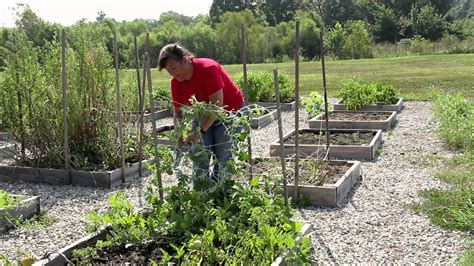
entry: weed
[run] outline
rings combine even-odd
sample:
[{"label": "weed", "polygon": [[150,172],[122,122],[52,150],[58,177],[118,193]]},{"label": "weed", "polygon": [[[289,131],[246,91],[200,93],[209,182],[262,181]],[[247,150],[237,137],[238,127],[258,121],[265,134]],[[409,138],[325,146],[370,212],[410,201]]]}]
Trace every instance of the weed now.
[{"label": "weed", "polygon": [[38,230],[43,229],[57,222],[58,220],[57,218],[50,215],[46,213],[43,212],[37,215],[36,215],[29,219],[17,219],[15,222],[15,226],[26,230]]}]

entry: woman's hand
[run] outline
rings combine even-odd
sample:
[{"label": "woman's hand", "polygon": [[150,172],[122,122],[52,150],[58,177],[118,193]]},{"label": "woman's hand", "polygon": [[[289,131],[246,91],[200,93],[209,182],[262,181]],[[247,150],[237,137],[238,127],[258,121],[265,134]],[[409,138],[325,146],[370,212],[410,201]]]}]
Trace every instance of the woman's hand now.
[{"label": "woman's hand", "polygon": [[187,137],[186,142],[190,144],[196,143],[200,138],[199,134],[195,133],[189,133],[191,134]]}]

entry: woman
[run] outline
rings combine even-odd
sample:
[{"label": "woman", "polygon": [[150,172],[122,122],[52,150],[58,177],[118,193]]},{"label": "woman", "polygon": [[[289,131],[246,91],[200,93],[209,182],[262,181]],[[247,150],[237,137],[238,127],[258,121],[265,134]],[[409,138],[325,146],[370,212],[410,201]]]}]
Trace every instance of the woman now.
[{"label": "woman", "polygon": [[[158,61],[159,66],[159,70],[166,69],[172,77],[171,82],[171,92],[174,110],[174,122],[176,128],[176,123],[181,117],[182,113],[181,106],[185,105],[190,106],[190,100],[193,95],[198,102],[203,102],[210,103],[223,108],[228,111],[238,111],[243,105],[244,101],[242,93],[220,64],[211,59],[205,58],[196,58],[186,49],[178,44],[168,44],[161,49]],[[224,121],[217,121],[211,117],[206,117],[200,124],[197,120],[193,125],[194,128],[199,128],[201,132],[203,144],[208,151],[208,156],[204,156],[198,161],[194,163],[195,177],[206,179],[210,177],[214,181],[219,181],[221,166],[226,166],[227,161],[231,158],[231,150],[232,146],[230,136],[225,127]],[[201,136],[198,134],[191,134],[185,142],[193,144],[199,141]],[[209,167],[212,155],[218,162],[214,165],[212,175],[209,175]]]}]

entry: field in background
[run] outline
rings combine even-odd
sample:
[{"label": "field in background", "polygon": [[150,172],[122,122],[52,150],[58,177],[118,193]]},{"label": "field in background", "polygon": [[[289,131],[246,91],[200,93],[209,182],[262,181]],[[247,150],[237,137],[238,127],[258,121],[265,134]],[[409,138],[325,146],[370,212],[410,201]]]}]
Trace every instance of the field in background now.
[{"label": "field in background", "polygon": [[[458,91],[470,98],[474,97],[474,54],[453,54],[448,55],[434,55],[368,59],[328,61],[326,63],[327,85],[330,96],[335,95],[346,79],[357,78],[363,81],[377,81],[390,84],[401,91],[404,98],[414,100],[422,100],[427,99],[427,94],[434,86],[449,92]],[[300,86],[302,95],[307,94],[311,91],[322,91],[321,62],[300,62]],[[285,63],[257,64],[248,65],[248,71],[271,71],[275,66],[281,71],[294,76],[294,61]],[[166,71],[159,72],[154,67],[152,74],[154,84],[160,86],[169,86],[169,76]],[[223,67],[233,76],[237,73],[242,71],[242,65],[227,65]],[[131,69],[122,72],[126,76],[135,75],[135,70]]]}]

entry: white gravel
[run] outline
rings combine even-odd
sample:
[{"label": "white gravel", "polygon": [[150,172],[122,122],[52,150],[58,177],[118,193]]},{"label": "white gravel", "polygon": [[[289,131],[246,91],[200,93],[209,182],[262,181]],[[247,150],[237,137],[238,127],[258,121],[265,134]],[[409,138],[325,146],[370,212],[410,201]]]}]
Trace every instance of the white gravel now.
[{"label": "white gravel", "polygon": [[[467,247],[461,233],[447,231],[431,224],[425,216],[416,214],[406,205],[420,200],[416,192],[428,188],[443,188],[447,186],[433,177],[433,167],[437,165],[437,159],[453,156],[442,145],[435,131],[435,123],[431,110],[431,102],[405,102],[405,108],[397,117],[398,122],[394,130],[383,134],[384,143],[382,152],[374,162],[362,162],[363,178],[338,208],[319,208],[311,207],[298,210],[303,218],[311,222],[315,229],[312,235],[312,240],[315,247],[314,261],[322,264],[371,263],[391,263],[454,264],[459,254]],[[0,254],[4,254],[11,258],[17,258],[19,250],[27,251],[38,257],[54,252],[85,235],[86,221],[85,215],[92,210],[105,210],[108,205],[108,197],[118,191],[123,191],[130,197],[134,205],[139,206],[142,202],[140,196],[149,178],[145,178],[115,189],[87,188],[71,186],[53,186],[45,184],[16,183],[12,184],[0,182],[0,188],[16,194],[41,195],[41,209],[58,221],[44,229],[16,229],[0,235]],[[269,156],[269,143],[278,138],[277,122],[266,127],[252,132],[253,156]],[[294,128],[294,113],[285,111],[282,116],[285,134]],[[300,128],[307,127],[306,114],[302,111],[300,119]],[[174,178],[166,177],[165,184],[173,184]]]}]

